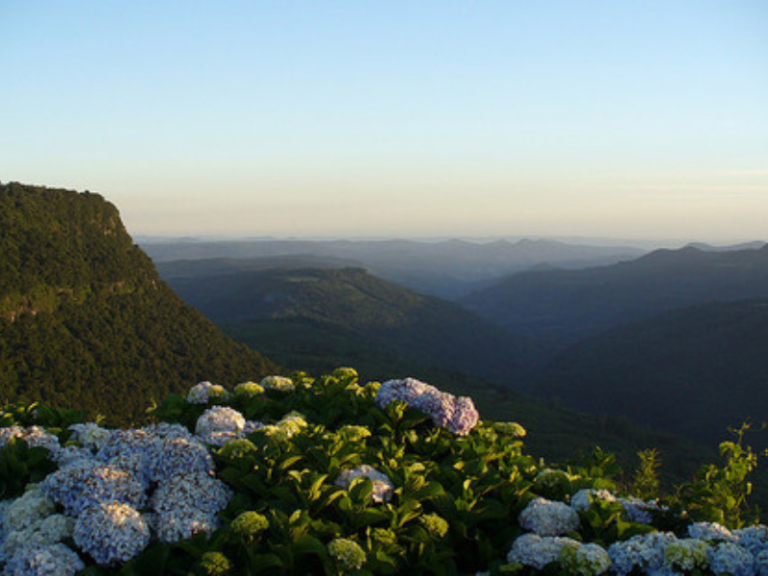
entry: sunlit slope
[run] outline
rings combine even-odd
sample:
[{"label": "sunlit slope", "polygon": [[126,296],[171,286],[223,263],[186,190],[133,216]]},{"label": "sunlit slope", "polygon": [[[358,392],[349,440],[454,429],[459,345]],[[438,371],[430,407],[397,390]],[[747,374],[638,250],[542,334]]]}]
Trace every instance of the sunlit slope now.
[{"label": "sunlit slope", "polygon": [[236,380],[257,377],[275,368],[259,354],[229,339],[201,314],[187,305],[160,279],[150,259],[133,244],[120,219],[117,209],[99,195],[13,184],[0,185],[0,396],[0,402],[43,401],[65,407],[76,407],[125,421],[143,413],[149,401],[202,379]]}]

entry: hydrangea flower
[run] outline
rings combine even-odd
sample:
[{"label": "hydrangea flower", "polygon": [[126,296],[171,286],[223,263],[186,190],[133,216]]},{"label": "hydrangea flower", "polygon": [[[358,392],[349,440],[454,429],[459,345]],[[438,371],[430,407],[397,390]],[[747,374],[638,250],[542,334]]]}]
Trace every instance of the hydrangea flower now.
[{"label": "hydrangea flower", "polygon": [[102,448],[109,440],[113,432],[94,423],[90,422],[70,425],[68,429],[73,431],[72,439],[78,442],[90,450],[96,451]]},{"label": "hydrangea flower", "polygon": [[687,573],[691,572],[695,569],[702,569],[706,567],[707,563],[708,545],[703,541],[690,538],[685,539],[680,539],[669,543],[664,550],[664,565],[669,568],[680,570]]},{"label": "hydrangea flower", "polygon": [[735,542],[738,538],[733,535],[729,529],[717,523],[705,522],[697,522],[688,526],[688,536],[694,539],[714,541],[720,541]]},{"label": "hydrangea flower", "polygon": [[564,471],[556,469],[547,468],[538,472],[538,473],[534,480],[534,483],[538,489],[542,489],[546,491],[564,491],[570,484],[570,476]]},{"label": "hydrangea flower", "polygon": [[76,552],[62,544],[54,544],[46,546],[31,546],[23,547],[9,559],[5,567],[4,574],[8,576],[72,576],[85,569],[85,565]]},{"label": "hydrangea flower", "polygon": [[54,503],[44,492],[40,487],[34,485],[28,488],[22,496],[10,502],[3,516],[3,527],[6,532],[12,532],[36,527],[55,511],[55,507]]},{"label": "hydrangea flower", "polygon": [[235,533],[246,539],[252,539],[269,528],[269,521],[265,516],[254,511],[248,511],[240,514],[233,520],[230,526]]},{"label": "hydrangea flower", "polygon": [[329,553],[343,569],[349,571],[360,570],[366,561],[366,555],[362,548],[355,541],[344,538],[336,538],[329,543],[327,547]]},{"label": "hydrangea flower", "polygon": [[62,505],[68,514],[77,516],[89,508],[104,502],[112,501],[126,504],[139,509],[145,504],[146,498],[143,485],[125,471],[91,460],[79,460],[49,475],[41,484],[41,488],[51,500]]},{"label": "hydrangea flower", "polygon": [[214,406],[203,413],[198,419],[196,424],[195,433],[206,443],[215,446],[221,446],[231,440],[239,438],[243,433],[246,421],[243,415],[239,412],[231,408],[222,406]]},{"label": "hydrangea flower", "polygon": [[149,544],[150,538],[149,528],[139,512],[130,506],[119,502],[104,502],[86,509],[76,520],[73,537],[76,545],[91,556],[98,565],[105,566],[113,566],[127,561],[141,552]]},{"label": "hydrangea flower", "polygon": [[270,375],[263,378],[260,383],[261,386],[266,389],[276,390],[282,392],[291,392],[295,390],[295,386],[291,378],[275,375]]},{"label": "hydrangea flower", "polygon": [[549,564],[559,560],[561,549],[567,544],[576,544],[575,540],[565,537],[544,537],[534,534],[529,533],[519,537],[514,541],[511,549],[507,556],[507,562],[517,563],[532,567],[541,570]]},{"label": "hydrangea flower", "polygon": [[215,399],[222,400],[227,400],[229,396],[227,392],[222,386],[213,384],[207,381],[204,381],[197,384],[191,388],[187,396],[187,402],[194,404],[206,404]]},{"label": "hydrangea flower", "polygon": [[365,476],[373,482],[373,489],[372,498],[375,503],[389,502],[395,487],[387,476],[369,465],[361,465],[356,468],[343,470],[334,484],[347,490],[354,479]]},{"label": "hydrangea flower", "polygon": [[221,482],[207,474],[196,473],[176,476],[159,485],[152,497],[151,502],[153,508],[157,513],[157,529],[160,540],[169,543],[188,538],[200,531],[211,532],[218,527],[217,513],[227,506],[233,492]]},{"label": "hydrangea flower", "polygon": [[54,453],[60,449],[60,444],[58,438],[54,435],[46,431],[41,426],[33,426],[26,428],[15,426],[0,428],[0,450],[4,447],[11,438],[15,438],[23,440],[32,448],[37,447],[45,448]]},{"label": "hydrangea flower", "polygon": [[570,503],[571,507],[578,512],[588,510],[595,501],[600,500],[610,502],[616,501],[616,498],[608,490],[602,489],[582,489],[571,496]]},{"label": "hydrangea flower", "polygon": [[157,442],[155,449],[146,453],[144,467],[148,479],[152,482],[161,483],[176,475],[200,473],[212,475],[215,467],[212,457],[204,445],[195,438],[168,438]]},{"label": "hydrangea flower", "polygon": [[279,421],[273,425],[268,425],[257,428],[257,431],[261,432],[270,438],[279,442],[283,442],[288,440],[297,434],[301,433],[308,425],[303,415],[294,411],[285,416]]},{"label": "hydrangea flower", "polygon": [[235,398],[253,398],[262,395],[265,390],[263,386],[254,382],[244,382],[236,385],[233,391]]},{"label": "hydrangea flower", "polygon": [[402,401],[430,416],[436,426],[447,429],[458,435],[465,435],[469,433],[479,420],[479,415],[471,399],[467,397],[461,397],[457,398],[451,394],[442,392],[433,386],[412,378],[389,380],[381,384],[378,390],[375,402],[378,407],[383,408],[393,401]]},{"label": "hydrangea flower", "polygon": [[756,572],[754,557],[748,550],[730,541],[722,541],[709,548],[708,557],[709,566],[711,571],[716,574],[727,574],[731,576],[754,576]]},{"label": "hydrangea flower", "polygon": [[561,502],[557,502],[538,497],[531,501],[519,516],[518,520],[522,527],[541,536],[558,536],[578,529],[580,522],[577,512],[569,506]]},{"label": "hydrangea flower", "polygon": [[768,550],[768,526],[761,524],[733,531],[733,534],[737,539],[738,544],[747,549],[755,556],[760,552],[764,550]]},{"label": "hydrangea flower", "polygon": [[653,501],[644,501],[638,498],[630,496],[630,497],[617,499],[622,505],[627,516],[630,521],[643,524],[652,524],[653,520],[652,512],[664,509],[659,506],[657,502]]},{"label": "hydrangea flower", "polygon": [[205,552],[200,559],[200,565],[205,574],[212,576],[223,576],[229,573],[232,569],[232,565],[228,558],[223,554],[219,552]]},{"label": "hydrangea flower", "polygon": [[606,573],[612,564],[607,551],[596,543],[583,544],[576,542],[572,543],[567,543],[561,548],[560,557],[560,562],[564,570],[569,573],[581,576],[597,576]]},{"label": "hydrangea flower", "polygon": [[429,534],[434,537],[441,538],[447,534],[449,530],[449,524],[445,519],[434,513],[430,513],[420,516],[419,520]]},{"label": "hydrangea flower", "polygon": [[612,562],[612,570],[620,576],[625,576],[636,570],[641,573],[653,573],[661,570],[664,563],[664,551],[667,545],[677,540],[674,534],[670,533],[654,532],[653,533],[633,536],[627,540],[613,543],[607,551]]}]

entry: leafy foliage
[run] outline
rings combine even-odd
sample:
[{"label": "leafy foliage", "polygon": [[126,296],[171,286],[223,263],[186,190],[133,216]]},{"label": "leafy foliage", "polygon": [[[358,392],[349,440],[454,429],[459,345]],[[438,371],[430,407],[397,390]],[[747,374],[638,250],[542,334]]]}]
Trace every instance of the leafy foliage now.
[{"label": "leafy foliage", "polygon": [[[344,368],[316,379],[299,372],[293,375],[294,390],[266,389],[215,397],[205,404],[189,403],[181,395],[171,395],[151,412],[156,419],[192,425],[213,404],[227,404],[249,420],[258,420],[268,425],[220,447],[211,447],[218,474],[235,492],[222,514],[223,525],[209,536],[201,532],[187,540],[169,544],[154,543],[124,565],[114,569],[90,565],[86,574],[190,574],[311,574],[465,574],[488,570],[494,573],[534,574],[534,570],[505,561],[512,542],[524,533],[517,516],[535,499],[542,496],[568,501],[582,490],[621,492],[622,473],[613,455],[597,448],[589,457],[564,468],[553,468],[526,453],[520,425],[483,420],[465,437],[434,427],[427,416],[402,402],[392,402],[382,410],[374,403],[379,383],[359,384],[355,370]],[[750,450],[734,442],[722,445],[727,461],[724,467],[708,466],[688,485],[656,506],[662,515],[654,522],[683,536],[692,521],[708,517],[719,505],[724,514],[719,518],[725,526],[736,527],[743,523],[747,498],[731,498],[746,494],[746,479],[755,462]],[[656,531],[656,527],[631,520],[620,501],[595,498],[587,508],[578,508],[579,527],[567,536],[607,548],[613,543]],[[40,466],[42,452],[25,451],[24,442],[10,442],[0,454],[0,483],[15,489],[50,472]],[[63,443],[68,431],[57,426],[69,421],[74,415],[48,409],[13,406],[4,413],[3,424],[13,424],[46,420]],[[374,467],[392,482],[391,495],[377,500],[372,479],[362,475],[345,486],[338,482],[341,472],[364,464]],[[278,431],[287,414],[297,418],[300,411],[306,424]],[[19,480],[19,460],[32,471]]]}]

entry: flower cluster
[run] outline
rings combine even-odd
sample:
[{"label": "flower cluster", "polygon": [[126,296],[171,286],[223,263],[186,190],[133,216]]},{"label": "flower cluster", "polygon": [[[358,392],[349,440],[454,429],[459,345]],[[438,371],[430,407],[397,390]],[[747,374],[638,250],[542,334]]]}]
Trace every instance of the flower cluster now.
[{"label": "flower cluster", "polygon": [[570,503],[571,507],[578,512],[588,510],[594,501],[599,500],[610,502],[616,501],[616,498],[608,491],[604,489],[582,489],[571,496]]},{"label": "flower cluster", "polygon": [[131,559],[146,547],[150,540],[150,531],[146,522],[135,508],[119,502],[103,502],[90,507],[81,514],[76,521],[73,535],[75,544],[83,551],[87,553],[101,566],[113,566]]},{"label": "flower cluster", "polygon": [[360,570],[366,561],[366,555],[362,548],[353,540],[342,538],[337,538],[328,543],[328,552],[338,563],[342,569],[349,571]]},{"label": "flower cluster", "polygon": [[541,570],[550,563],[558,562],[562,548],[567,544],[577,544],[575,540],[565,537],[540,536],[536,534],[529,533],[521,536],[515,540],[507,557],[507,561],[513,563],[518,563]]},{"label": "flower cluster", "polygon": [[200,531],[211,532],[219,526],[217,515],[228,503],[233,492],[220,481],[205,473],[177,475],[160,485],[152,495],[151,502],[153,510],[158,513],[156,528],[160,541],[168,543],[188,538]]},{"label": "flower cluster", "polygon": [[241,413],[231,408],[222,406],[216,406],[207,410],[201,415],[197,421],[195,431],[198,436],[207,444],[215,446],[222,446],[227,442],[242,437],[244,434],[246,420]]},{"label": "flower cluster", "polygon": [[280,420],[274,424],[262,426],[256,429],[275,441],[280,442],[287,441],[307,428],[308,424],[303,415],[294,411],[286,415]]},{"label": "flower cluster", "polygon": [[611,561],[607,552],[600,546],[594,543],[584,544],[577,542],[567,542],[562,548],[560,552],[560,564],[569,574],[577,574],[581,576],[597,576],[606,573],[611,565]]},{"label": "flower cluster", "polygon": [[187,396],[187,402],[194,404],[206,404],[214,400],[221,400],[225,401],[228,399],[229,395],[225,388],[207,381],[204,381],[197,384],[191,388]]},{"label": "flower cluster", "polygon": [[394,490],[394,485],[387,476],[369,465],[361,465],[356,468],[343,470],[334,483],[334,484],[347,490],[354,480],[361,477],[367,477],[373,482],[373,490],[372,497],[373,501],[378,503],[387,502],[390,500]]},{"label": "flower cluster", "polygon": [[281,392],[291,392],[295,390],[295,385],[291,378],[274,375],[270,375],[263,378],[260,383],[261,387],[265,389],[275,390]]},{"label": "flower cluster", "polygon": [[25,428],[18,426],[10,426],[12,427],[0,428],[0,450],[4,447],[11,438],[17,438],[25,441],[31,447],[42,447],[54,452],[60,449],[59,439],[54,435],[49,433],[39,426],[32,426]]},{"label": "flower cluster", "polygon": [[558,536],[578,529],[580,523],[578,514],[573,508],[562,502],[552,501],[539,497],[531,501],[521,513],[518,519],[522,527],[540,536]]},{"label": "flower cluster", "polygon": [[442,392],[433,386],[412,378],[405,379],[389,380],[381,384],[377,393],[376,400],[377,407],[383,408],[393,401],[401,401],[406,403],[411,407],[419,410],[430,416],[436,426],[447,429],[458,435],[465,435],[469,433],[479,420],[479,415],[470,397],[456,397],[448,393]]},{"label": "flower cluster", "polygon": [[16,554],[9,559],[5,567],[4,574],[8,576],[24,576],[39,575],[62,576],[72,576],[85,569],[85,565],[76,552],[64,545],[59,543],[46,546],[36,546],[32,545],[24,547]]},{"label": "flower cluster", "polygon": [[250,381],[248,382],[244,382],[236,385],[233,391],[235,398],[251,398],[256,397],[264,393],[265,389],[259,384]]}]

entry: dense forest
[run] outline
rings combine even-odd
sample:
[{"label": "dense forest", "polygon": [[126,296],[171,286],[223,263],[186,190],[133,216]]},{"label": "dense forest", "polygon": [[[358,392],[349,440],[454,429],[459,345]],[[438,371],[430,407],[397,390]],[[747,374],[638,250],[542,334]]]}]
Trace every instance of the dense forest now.
[{"label": "dense forest", "polygon": [[117,209],[99,195],[15,184],[0,185],[0,392],[0,402],[43,401],[65,407],[75,407],[122,422],[140,417],[147,405],[202,379],[234,381],[259,378],[276,367],[258,353],[230,340],[202,315],[184,303],[158,276],[151,261],[132,241],[120,219]]}]

